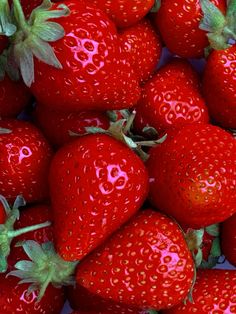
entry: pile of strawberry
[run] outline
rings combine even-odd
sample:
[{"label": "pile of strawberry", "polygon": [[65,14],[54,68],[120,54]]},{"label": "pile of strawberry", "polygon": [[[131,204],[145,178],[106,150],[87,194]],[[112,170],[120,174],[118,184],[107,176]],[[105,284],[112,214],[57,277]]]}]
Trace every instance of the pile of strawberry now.
[{"label": "pile of strawberry", "polygon": [[[0,274],[0,314],[25,313],[60,314],[66,299],[76,314],[137,314],[172,313],[225,314],[236,313],[236,240],[236,0],[65,0],[52,2],[48,0],[0,0]],[[231,270],[213,268],[225,259],[232,264]]]}]

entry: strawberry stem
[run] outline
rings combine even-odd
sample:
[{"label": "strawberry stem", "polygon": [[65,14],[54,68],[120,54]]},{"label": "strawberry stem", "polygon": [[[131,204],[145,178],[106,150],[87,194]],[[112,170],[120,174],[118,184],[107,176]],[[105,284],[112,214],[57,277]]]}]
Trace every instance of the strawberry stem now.
[{"label": "strawberry stem", "polygon": [[9,231],[7,234],[9,238],[13,238],[24,234],[30,232],[43,228],[47,227],[51,225],[51,222],[50,221],[46,221],[46,222],[40,224],[34,225],[20,229],[12,231]]},{"label": "strawberry stem", "polygon": [[18,23],[18,25],[21,30],[22,31],[27,32],[29,28],[26,22],[25,16],[21,5],[20,0],[13,0],[13,8],[14,14]]}]

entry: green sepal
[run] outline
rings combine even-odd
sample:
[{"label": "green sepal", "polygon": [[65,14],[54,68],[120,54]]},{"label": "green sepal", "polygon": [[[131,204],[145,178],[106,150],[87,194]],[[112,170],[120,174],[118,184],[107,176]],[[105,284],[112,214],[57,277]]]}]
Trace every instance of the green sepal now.
[{"label": "green sepal", "polygon": [[8,37],[13,35],[16,31],[16,27],[12,22],[10,11],[10,8],[8,0],[1,0],[0,3],[0,35],[6,36]]},{"label": "green sepal", "polygon": [[0,201],[2,204],[6,214],[6,220],[4,224],[0,224],[0,273],[6,272],[8,266],[7,263],[7,259],[10,253],[11,243],[14,238],[23,234],[49,226],[51,223],[47,221],[47,222],[15,230],[14,227],[16,220],[19,220],[20,214],[19,208],[26,205],[24,198],[21,196],[17,196],[12,208],[9,205],[5,197],[0,194]]},{"label": "green sepal", "polygon": [[0,128],[0,134],[8,134],[12,133],[12,130],[4,128]]},{"label": "green sepal", "polygon": [[151,13],[155,13],[158,12],[159,8],[160,10],[161,4],[161,0],[155,0],[155,1],[154,5],[150,11]]},{"label": "green sepal", "polygon": [[74,273],[78,262],[69,262],[62,259],[55,251],[54,246],[52,242],[47,242],[41,245],[34,241],[30,240],[21,243],[22,246],[25,252],[30,259],[31,260],[26,260],[17,262],[15,266],[16,270],[11,271],[7,276],[15,276],[21,279],[20,283],[31,283],[28,292],[30,293],[34,291],[39,290],[38,301],[40,301],[44,294],[49,284],[51,284],[56,287],[59,288],[63,286],[75,285]]},{"label": "green sepal", "polygon": [[14,59],[16,63],[12,66],[10,61],[8,66],[13,68],[12,72],[16,71],[16,65],[19,70],[26,85],[31,86],[35,79],[34,72],[34,59],[35,57],[41,61],[49,65],[62,70],[62,66],[49,42],[54,42],[64,37],[65,33],[63,27],[59,24],[50,20],[52,19],[69,16],[70,12],[67,6],[63,4],[58,4],[56,9],[52,10],[52,3],[48,0],[44,0],[40,6],[33,10],[28,21],[26,20],[19,0],[13,0],[13,13],[14,21],[17,26],[17,31],[11,39],[11,46],[9,50],[9,54],[8,59]]},{"label": "green sepal", "polygon": [[220,233],[220,225],[218,224],[215,224],[211,225],[205,228],[206,232],[210,235],[215,237],[219,237]]}]

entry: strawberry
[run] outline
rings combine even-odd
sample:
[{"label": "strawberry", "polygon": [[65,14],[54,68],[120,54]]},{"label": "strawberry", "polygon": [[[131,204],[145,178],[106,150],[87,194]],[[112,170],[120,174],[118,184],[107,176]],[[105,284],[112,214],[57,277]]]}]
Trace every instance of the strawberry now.
[{"label": "strawberry", "polygon": [[31,95],[28,89],[23,83],[22,81],[16,82],[13,81],[6,75],[2,81],[0,81],[0,117],[16,117],[24,108],[26,106],[30,103],[31,97]]},{"label": "strawberry", "polygon": [[149,198],[152,204],[164,212],[174,217],[179,223],[195,229],[199,228],[223,221],[236,212],[236,144],[232,135],[216,126],[200,124],[194,124],[186,126],[179,130],[174,130],[168,133],[166,142],[150,150],[150,157],[147,163],[150,179],[150,191]]},{"label": "strawberry", "polygon": [[235,295],[236,295],[236,270],[202,270],[197,272],[197,277],[196,282],[193,289],[193,299],[194,303],[188,302],[185,304],[181,304],[168,310],[160,312],[163,314],[178,314],[197,313],[202,314],[219,313],[226,314],[235,313],[236,305]]},{"label": "strawberry", "polygon": [[135,24],[141,20],[151,9],[154,6],[155,0],[118,0],[114,1],[98,0],[89,0],[89,2],[95,5],[102,10],[108,15],[111,20],[113,20],[117,27],[122,28],[131,26]]},{"label": "strawberry", "polygon": [[[162,0],[160,9],[156,14],[155,23],[166,45],[173,53],[185,58],[196,58],[203,57],[205,48],[209,45],[209,42],[205,30],[199,28],[200,23],[203,16],[201,5],[206,3],[209,11],[207,16],[208,20],[212,21],[212,27],[208,30],[217,35],[222,24],[218,25],[218,16],[219,14],[221,19],[226,10],[226,0],[211,0],[203,1],[199,0],[195,1],[183,0]],[[218,10],[216,15],[216,8],[220,9]],[[213,3],[215,6],[211,6]]]},{"label": "strawberry", "polygon": [[154,71],[160,59],[161,53],[161,44],[159,36],[155,32],[150,22],[146,18],[134,26],[128,28],[121,31],[119,36],[123,50],[126,54],[126,58],[129,59],[131,64],[134,68],[138,77],[142,82],[147,80]]},{"label": "strawberry", "polygon": [[86,127],[98,127],[106,129],[109,127],[109,121],[105,113],[96,112],[92,111],[85,111],[73,113],[69,112],[60,112],[52,110],[43,106],[37,105],[35,113],[36,123],[40,128],[43,132],[45,136],[51,144],[55,147],[59,147],[76,138],[71,136],[69,132],[71,131],[77,134],[86,134]]},{"label": "strawberry", "polygon": [[77,282],[92,292],[106,299],[145,309],[151,308],[157,310],[171,307],[185,299],[192,285],[194,272],[193,261],[182,233],[177,224],[167,217],[160,213],[151,210],[147,210],[142,212],[135,217],[127,224],[119,230],[106,242],[99,248],[81,262],[77,268],[76,278]]},{"label": "strawberry", "polygon": [[52,162],[49,176],[50,182],[51,200],[54,213],[54,234],[56,247],[58,252],[62,258],[68,261],[73,261],[80,260],[102,242],[121,225],[129,219],[140,208],[146,197],[148,186],[148,179],[146,169],[143,163],[135,153],[130,150],[127,146],[108,135],[104,134],[92,134],[80,138],[61,148],[56,154]]},{"label": "strawberry", "polygon": [[203,80],[203,90],[204,94],[210,113],[212,117],[216,122],[224,127],[229,128],[236,128],[236,93],[235,95],[236,83],[235,69],[236,63],[236,45],[234,45],[228,49],[217,51],[213,51],[208,57]]},{"label": "strawberry", "polygon": [[7,199],[11,203],[15,200],[16,196],[20,194],[24,197],[27,202],[35,202],[45,199],[48,195],[48,189],[47,180],[49,167],[52,154],[51,150],[48,144],[37,128],[27,122],[16,120],[0,120],[0,170],[1,174],[0,187],[0,191]]},{"label": "strawberry", "polygon": [[[70,314],[112,314],[116,313],[112,310],[105,310],[101,312],[102,311],[95,310],[93,311],[74,311]],[[156,314],[157,312],[152,310],[148,311],[142,311],[127,309],[129,310],[122,312],[124,311],[118,312],[117,313],[122,314]]]},{"label": "strawberry", "polygon": [[[21,13],[22,9],[18,0],[14,0],[15,19],[18,26],[18,30],[11,40],[12,44],[9,50],[9,65],[12,57],[19,68],[26,85],[31,86],[31,91],[40,103],[51,109],[67,111],[119,109],[131,107],[136,104],[140,96],[140,90],[137,78],[128,60],[124,58],[116,29],[114,25],[102,11],[82,1],[69,0],[55,4],[45,0],[43,5],[33,11],[29,24],[24,19]],[[49,23],[48,19],[57,17],[58,23]],[[23,39],[19,34],[24,34]],[[25,58],[30,61],[25,63]]]},{"label": "strawberry", "polygon": [[28,296],[27,291],[28,286],[26,283],[22,284],[18,284],[18,279],[14,277],[6,277],[3,273],[0,276],[0,288],[1,292],[0,297],[0,305],[1,313],[8,314],[15,314],[19,313],[19,311],[25,314],[47,313],[48,314],[58,314],[62,309],[65,301],[64,294],[63,290],[55,288],[51,286],[48,287],[47,292],[41,301],[37,303],[37,293],[33,292]]},{"label": "strawberry", "polygon": [[191,82],[195,82],[196,78],[192,71],[190,71],[188,66],[185,67],[189,70],[188,71],[182,70],[182,63],[180,60],[177,67],[176,63],[165,66],[150,80],[144,85],[143,89],[142,96],[136,108],[137,113],[136,114],[135,127],[139,134],[146,127],[154,127],[156,131],[162,133],[173,127],[181,127],[186,124],[200,122],[207,123],[209,119],[206,105],[201,95],[197,89],[197,85],[194,89]]},{"label": "strawberry", "polygon": [[233,216],[222,223],[221,230],[221,245],[223,253],[228,261],[233,265],[236,266],[236,215],[233,215]]}]

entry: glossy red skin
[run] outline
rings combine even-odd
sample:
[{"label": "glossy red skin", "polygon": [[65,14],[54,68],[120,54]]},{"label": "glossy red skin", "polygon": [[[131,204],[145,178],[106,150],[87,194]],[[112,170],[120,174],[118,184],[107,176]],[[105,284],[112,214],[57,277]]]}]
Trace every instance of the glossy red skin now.
[{"label": "glossy red skin", "polygon": [[4,195],[10,203],[13,203],[17,196],[21,194],[25,198],[26,202],[34,202],[42,200],[48,197],[48,185],[47,183],[49,167],[52,155],[51,149],[43,136],[37,128],[28,122],[16,120],[0,120],[0,128],[10,129],[12,132],[9,134],[0,134],[0,171],[1,175],[0,186],[0,193]]},{"label": "glossy red skin", "polygon": [[[72,0],[63,2],[69,7],[71,14],[67,17],[58,18],[57,23],[61,24],[65,31],[65,35],[61,40],[51,43],[56,55],[64,68],[59,70],[37,60],[35,60],[35,83],[32,84],[31,89],[38,101],[51,109],[69,111],[119,109],[131,107],[136,104],[140,96],[139,82],[128,60],[125,59],[123,55],[115,26],[102,11],[82,1]],[[54,3],[53,7],[54,9],[58,6]]]},{"label": "glossy red skin", "polygon": [[160,39],[150,22],[146,18],[134,26],[123,30],[119,36],[123,50],[126,55],[126,58],[129,59],[131,64],[134,68],[138,77],[141,82],[146,81],[155,70],[158,63],[160,59],[161,53],[162,48]]},{"label": "glossy red skin", "polygon": [[236,128],[236,92],[235,94],[236,86],[236,74],[235,70],[236,64],[236,44],[230,48],[225,50],[217,51],[213,51],[208,58],[203,80],[203,90],[204,94],[209,110],[210,114],[215,121],[222,126],[226,128]]},{"label": "glossy red skin", "polygon": [[[53,241],[53,233],[52,226],[42,228],[35,231],[29,232],[17,237],[13,240],[11,248],[11,252],[8,258],[8,270],[13,270],[14,266],[18,261],[23,260],[28,260],[29,258],[21,247],[15,247],[15,244],[20,241],[33,240],[41,244],[49,241]],[[14,229],[16,230],[33,225],[36,225],[48,221],[52,221],[52,212],[50,207],[46,205],[34,205],[36,206],[31,206],[27,208],[21,209],[20,215],[20,219],[16,221],[14,225]]]},{"label": "glossy red skin", "polygon": [[147,309],[151,308],[157,310],[170,307],[177,304],[186,297],[191,286],[193,278],[193,261],[182,233],[177,224],[167,217],[150,209],[140,213],[118,231],[106,242],[99,248],[80,263],[77,268],[76,281],[91,292],[111,300],[140,308]]},{"label": "glossy red skin", "polygon": [[115,313],[123,314],[148,314],[151,312],[147,311],[142,311],[129,309],[125,311],[116,312],[112,309],[113,310],[107,310],[101,311],[97,310],[91,311],[74,311],[70,314],[117,314]]},{"label": "glossy red skin", "polygon": [[187,124],[198,123],[209,123],[209,118],[208,111],[203,98],[198,90],[198,85],[195,86],[191,85],[197,81],[196,76],[188,64],[184,63],[185,67],[181,69],[183,62],[179,61],[178,63],[173,63],[164,67],[150,80],[144,85],[141,99],[140,100],[136,109],[135,129],[140,133],[142,133],[143,128],[147,126],[153,127],[161,134],[174,127],[177,128],[181,127]]},{"label": "glossy red skin", "polygon": [[[203,16],[199,0],[194,1],[184,0],[161,0],[161,7],[156,15],[155,23],[166,45],[171,52],[185,58],[198,58],[204,56],[204,50],[209,44],[205,31],[203,31],[198,27]],[[209,0],[213,3],[225,14],[226,9],[226,0]]]},{"label": "glossy red skin", "polygon": [[44,107],[44,106],[37,105],[35,113],[36,123],[42,131],[48,140],[54,147],[58,147],[62,146],[71,141],[78,138],[75,136],[70,136],[69,131],[82,135],[86,133],[86,127],[99,127],[104,129],[108,129],[110,124],[108,118],[105,113],[101,112],[90,111],[74,112],[76,113],[54,111]]},{"label": "glossy red skin", "polygon": [[70,305],[74,309],[87,313],[106,314],[104,313],[123,314],[137,314],[142,312],[138,309],[134,309],[123,304],[119,303],[109,300],[104,299],[97,295],[90,292],[82,286],[77,284],[75,288],[70,285],[67,289],[67,295]]},{"label": "glossy red skin", "polygon": [[37,295],[35,292],[28,296],[27,295],[28,284],[22,284],[18,285],[19,280],[20,279],[12,276],[5,278],[6,274],[0,274],[0,288],[1,292],[0,297],[0,305],[1,313],[8,314],[17,314],[20,312],[26,314],[58,314],[62,310],[64,303],[65,299],[63,289],[58,289],[53,287],[49,285],[45,294],[41,301],[37,303]]},{"label": "glossy red skin", "polygon": [[16,82],[13,81],[6,75],[4,79],[0,82],[0,117],[3,118],[8,118],[15,117],[23,110],[25,106],[29,104],[32,97],[31,93],[30,93],[28,88],[24,85],[22,81]]},{"label": "glossy red skin", "polygon": [[0,204],[0,224],[4,224],[6,219],[6,213],[4,208],[1,202]]},{"label": "glossy red skin", "polygon": [[236,270],[198,270],[197,275],[197,279],[193,291],[193,296],[194,304],[187,301],[186,305],[182,304],[165,311],[160,312],[163,314],[188,314],[192,313],[207,314],[213,313],[222,314],[226,314],[235,313],[236,307],[236,302],[235,298],[236,292]]},{"label": "glossy red skin", "polygon": [[191,124],[179,130],[174,130],[168,133],[167,140],[162,144],[150,150],[150,157],[146,165],[148,169],[150,178],[150,188],[149,199],[155,207],[172,216],[181,224],[196,229],[223,221],[236,212],[236,180],[236,142],[232,135],[216,126],[200,124]]},{"label": "glossy red skin", "polygon": [[99,245],[113,232],[137,212],[143,203],[147,195],[148,189],[148,177],[146,169],[140,158],[124,144],[107,135],[99,134],[84,136],[63,147],[56,153],[51,165],[50,174],[50,186],[52,206],[54,211],[54,230],[55,242],[58,253],[66,260],[79,260]]},{"label": "glossy red skin", "polygon": [[131,26],[135,24],[141,20],[151,9],[154,5],[154,0],[118,0],[114,1],[100,0],[89,0],[89,2],[93,4],[98,8],[104,11],[108,15],[110,19],[114,21],[114,22],[118,28],[123,28]]},{"label": "glossy red skin", "polygon": [[233,215],[233,216],[221,224],[221,245],[222,251],[226,258],[232,265],[236,266],[236,215]]}]

